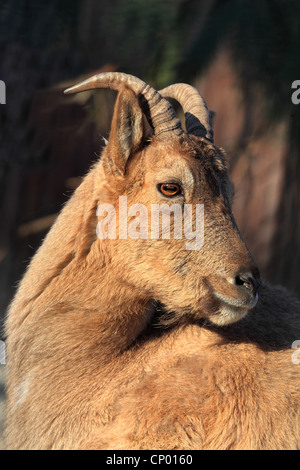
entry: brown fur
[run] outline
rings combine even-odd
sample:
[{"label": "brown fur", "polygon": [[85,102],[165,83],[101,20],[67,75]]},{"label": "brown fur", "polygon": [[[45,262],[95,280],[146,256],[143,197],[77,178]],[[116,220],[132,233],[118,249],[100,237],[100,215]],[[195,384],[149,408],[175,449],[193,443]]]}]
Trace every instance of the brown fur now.
[{"label": "brown fur", "polygon": [[[216,294],[244,303],[242,292],[231,281],[240,271],[249,271],[258,278],[258,272],[239,234],[231,212],[232,189],[223,152],[204,140],[189,135],[148,137],[143,114],[135,94],[126,88],[119,93],[115,108],[110,138],[101,159],[91,170],[63,210],[28,268],[9,311],[7,322],[8,387],[7,392],[7,448],[12,449],[300,449],[299,398],[300,365],[292,364],[292,342],[300,338],[300,304],[284,290],[262,285],[258,305],[236,324],[250,309],[242,305],[229,309]],[[118,205],[119,195],[127,195],[129,205],[138,202],[150,208],[150,204],[166,202],[156,189],[156,184],[175,177],[181,180],[185,189],[185,202],[205,204],[205,240],[200,251],[186,251],[183,240],[99,240],[96,236],[96,208],[102,202]]]}]

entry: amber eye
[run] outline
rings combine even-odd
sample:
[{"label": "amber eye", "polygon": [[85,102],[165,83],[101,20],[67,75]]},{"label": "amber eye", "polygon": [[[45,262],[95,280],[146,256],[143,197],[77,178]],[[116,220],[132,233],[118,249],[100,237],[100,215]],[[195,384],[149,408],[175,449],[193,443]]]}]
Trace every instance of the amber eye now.
[{"label": "amber eye", "polygon": [[181,187],[179,184],[175,183],[161,183],[163,184],[159,184],[158,187],[159,191],[165,196],[169,197],[173,197],[178,195],[182,193]]}]

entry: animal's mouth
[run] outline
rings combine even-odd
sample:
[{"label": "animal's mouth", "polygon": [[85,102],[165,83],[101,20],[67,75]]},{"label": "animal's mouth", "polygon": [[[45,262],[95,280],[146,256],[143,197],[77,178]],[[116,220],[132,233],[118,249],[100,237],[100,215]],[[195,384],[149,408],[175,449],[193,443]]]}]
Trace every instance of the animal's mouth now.
[{"label": "animal's mouth", "polygon": [[229,306],[237,308],[248,309],[248,310],[254,308],[258,301],[258,293],[252,294],[244,297],[238,298],[229,298],[217,292],[215,292],[215,296],[223,303]]},{"label": "animal's mouth", "polygon": [[240,320],[246,316],[250,310],[254,308],[258,301],[258,293],[250,297],[237,299],[224,297],[223,295],[216,293],[215,294],[219,301],[219,307],[218,312],[211,316],[209,318],[211,322],[219,326],[223,326],[231,324],[236,322]]}]

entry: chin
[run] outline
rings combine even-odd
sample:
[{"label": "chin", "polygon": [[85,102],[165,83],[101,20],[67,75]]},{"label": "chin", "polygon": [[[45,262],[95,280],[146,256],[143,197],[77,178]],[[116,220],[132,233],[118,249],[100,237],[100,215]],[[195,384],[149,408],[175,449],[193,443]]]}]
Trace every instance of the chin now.
[{"label": "chin", "polygon": [[[246,316],[249,311],[254,308],[257,303],[258,299],[258,293],[254,298],[246,303],[237,301],[229,300],[222,297],[221,305],[217,313],[213,315],[209,316],[209,320],[214,324],[218,326],[223,326],[231,324],[237,322]],[[221,299],[220,294],[217,298]]]},{"label": "chin", "polygon": [[220,309],[218,313],[210,317],[209,318],[210,322],[218,326],[223,326],[231,324],[237,322],[246,316],[249,311],[249,309],[243,309],[239,307],[234,307],[225,305],[220,308]]}]

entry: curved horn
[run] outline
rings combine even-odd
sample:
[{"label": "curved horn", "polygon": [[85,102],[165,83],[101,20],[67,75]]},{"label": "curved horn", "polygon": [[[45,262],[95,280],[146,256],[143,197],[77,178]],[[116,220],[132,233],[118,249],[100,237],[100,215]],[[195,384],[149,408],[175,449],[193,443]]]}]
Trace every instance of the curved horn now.
[{"label": "curved horn", "polygon": [[163,99],[161,95],[154,89],[138,78],[124,73],[114,72],[110,72],[106,73],[101,73],[90,78],[64,91],[65,94],[68,94],[101,88],[109,88],[115,90],[119,90],[123,85],[127,86],[138,95],[143,96],[142,106],[151,126],[153,127],[154,133],[156,135],[166,132],[174,131],[176,135],[181,135],[183,131],[180,120],[178,119],[172,106],[167,100]]},{"label": "curved horn", "polygon": [[167,97],[172,98],[179,102],[183,109],[185,116],[187,132],[195,135],[199,137],[204,137],[213,143],[213,132],[210,113],[207,108],[206,103],[196,88],[186,84],[178,83],[169,86],[159,91],[162,97],[167,98]]}]

